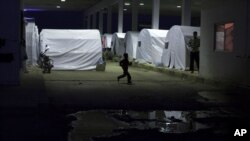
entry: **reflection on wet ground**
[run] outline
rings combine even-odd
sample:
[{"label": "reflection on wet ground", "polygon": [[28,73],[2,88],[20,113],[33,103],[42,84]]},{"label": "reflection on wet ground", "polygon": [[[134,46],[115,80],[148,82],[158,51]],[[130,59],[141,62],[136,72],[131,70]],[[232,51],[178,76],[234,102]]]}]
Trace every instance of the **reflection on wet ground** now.
[{"label": "reflection on wet ground", "polygon": [[115,110],[110,110],[106,111],[84,111],[75,113],[70,115],[76,117],[77,120],[73,121],[72,124],[73,130],[70,131],[68,140],[71,141],[129,141],[138,140],[136,141],[145,140],[162,141],[167,139],[186,140],[192,140],[196,141],[201,140],[228,140],[230,136],[228,135],[233,135],[232,131],[238,126],[242,124],[246,126],[250,124],[244,117],[237,116],[233,113],[229,111],[222,110],[200,111],[161,111],[163,110],[155,111],[137,111]]}]

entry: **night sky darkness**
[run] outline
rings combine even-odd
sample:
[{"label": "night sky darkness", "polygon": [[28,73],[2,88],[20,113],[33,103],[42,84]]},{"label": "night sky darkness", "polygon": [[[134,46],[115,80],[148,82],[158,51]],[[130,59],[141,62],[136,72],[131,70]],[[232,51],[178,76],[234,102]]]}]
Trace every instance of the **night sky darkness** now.
[{"label": "night sky darkness", "polygon": [[30,12],[25,12],[24,15],[25,17],[34,18],[35,20],[36,25],[38,26],[39,30],[44,29],[82,29],[83,27],[83,16],[82,12],[68,11],[28,11]]},{"label": "night sky darkness", "polygon": [[[86,23],[86,21],[84,24],[84,17],[82,12],[74,11],[27,11],[23,13],[25,17],[34,18],[37,26],[38,26],[39,30],[44,29],[82,29],[87,28]],[[181,17],[179,16],[162,16],[161,14],[160,19],[160,29],[170,29],[171,26],[176,25],[180,25],[181,23]],[[140,14],[138,17],[138,29],[139,31],[144,28],[150,28],[151,26],[151,15]],[[131,31],[132,26],[131,23],[131,14],[125,13],[124,14],[124,23],[123,28],[124,32]],[[114,13],[112,17],[112,33],[117,32],[118,26],[118,14]],[[192,18],[192,26],[200,26],[200,18]],[[104,33],[108,32],[107,31],[107,14],[104,14]],[[96,17],[97,19],[97,27],[98,29],[99,17],[98,13]],[[93,24],[92,20],[91,20],[91,24]],[[93,17],[90,18],[92,19]]]}]

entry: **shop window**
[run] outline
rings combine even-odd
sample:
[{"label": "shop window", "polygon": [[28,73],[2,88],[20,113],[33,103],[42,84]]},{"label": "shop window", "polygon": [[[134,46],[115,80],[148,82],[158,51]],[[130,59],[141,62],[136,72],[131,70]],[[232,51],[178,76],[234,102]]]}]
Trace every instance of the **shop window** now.
[{"label": "shop window", "polygon": [[215,51],[220,52],[233,52],[234,44],[233,42],[234,38],[233,34],[234,28],[234,23],[230,22],[230,23],[221,24],[217,24],[215,27]]}]

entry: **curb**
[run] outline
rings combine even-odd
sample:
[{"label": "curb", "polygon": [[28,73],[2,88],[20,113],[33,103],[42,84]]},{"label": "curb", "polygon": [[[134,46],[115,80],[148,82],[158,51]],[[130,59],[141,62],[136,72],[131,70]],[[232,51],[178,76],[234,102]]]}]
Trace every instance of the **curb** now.
[{"label": "curb", "polygon": [[191,72],[179,70],[167,68],[165,67],[156,67],[144,64],[140,64],[136,63],[133,62],[133,65],[130,67],[133,67],[145,69],[162,73],[172,76],[181,78],[183,80],[187,80],[194,81],[198,83],[206,84],[215,86],[226,87],[239,87],[239,84],[234,84],[229,82],[225,82],[209,79],[204,78],[199,76],[197,71],[193,74],[189,73]]}]

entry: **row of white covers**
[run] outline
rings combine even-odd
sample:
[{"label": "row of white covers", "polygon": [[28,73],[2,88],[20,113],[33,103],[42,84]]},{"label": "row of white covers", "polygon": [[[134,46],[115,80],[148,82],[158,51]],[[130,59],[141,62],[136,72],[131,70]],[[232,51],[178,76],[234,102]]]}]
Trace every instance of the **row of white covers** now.
[{"label": "row of white covers", "polygon": [[193,36],[193,32],[196,31],[198,34],[199,37],[200,33],[200,27],[183,26],[179,26],[175,25],[177,26],[173,26],[169,31],[166,38],[166,47],[163,52],[162,58],[162,62],[164,66],[171,68],[179,69],[181,70],[185,70],[189,67],[190,61],[190,52],[187,47],[187,44],[192,37]]},{"label": "row of white covers", "polygon": [[101,36],[99,30],[67,30],[47,29],[43,29],[40,35],[41,49],[43,51],[44,51],[46,46],[50,47],[46,54],[47,55],[53,60],[54,67],[52,68],[55,70],[91,70],[96,69],[96,64],[97,66],[98,62],[102,60],[102,51]]},{"label": "row of white covers", "polygon": [[26,50],[27,55],[28,59],[26,60],[28,65],[35,65],[33,66],[37,65],[37,61],[39,56],[39,35],[38,28],[35,23],[36,22],[28,22],[26,25],[25,29]]},{"label": "row of white covers", "polygon": [[103,48],[111,48],[111,44],[112,38],[113,35],[111,34],[107,34],[107,33],[103,35],[102,36],[102,42]]},{"label": "row of white covers", "polygon": [[123,33],[114,33],[112,37],[111,48],[111,49],[114,54],[114,55],[119,56],[123,56],[123,55],[125,52],[125,45],[124,47],[125,43],[125,35],[127,34]]},{"label": "row of white covers", "polygon": [[161,64],[162,64],[162,58],[163,50],[165,46],[165,39],[168,33],[168,30],[147,29],[143,29],[140,33],[138,39],[138,43],[136,59],[138,59],[140,63],[141,59],[142,60],[153,64],[157,66]]},{"label": "row of white covers", "polygon": [[130,59],[136,59],[136,54],[138,43],[139,32],[128,31],[125,36],[125,46],[126,52],[128,55]]}]

